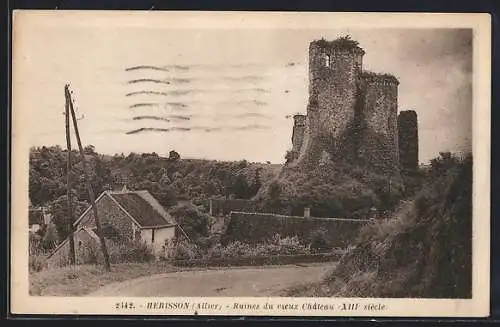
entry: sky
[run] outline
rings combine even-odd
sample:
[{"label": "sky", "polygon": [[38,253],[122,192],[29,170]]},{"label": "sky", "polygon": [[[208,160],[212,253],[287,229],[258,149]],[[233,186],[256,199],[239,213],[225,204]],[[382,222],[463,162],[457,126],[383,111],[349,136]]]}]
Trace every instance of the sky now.
[{"label": "sky", "polygon": [[30,145],[66,145],[64,119],[64,84],[70,83],[78,113],[80,132],[84,144],[93,144],[99,153],[155,152],[166,156],[170,150],[176,150],[182,157],[260,162],[284,163],[284,153],[290,148],[293,122],[290,116],[296,113],[305,113],[308,93],[308,47],[311,40],[323,38],[330,40],[348,34],[365,50],[364,69],[394,74],[399,80],[399,110],[416,109],[419,122],[419,160],[424,163],[437,156],[440,151],[466,151],[471,149],[472,125],[472,32],[466,29],[274,29],[141,28],[130,26],[106,26],[79,22],[75,24],[57,24],[31,25],[14,35],[14,109],[27,113],[23,118],[29,126]]}]

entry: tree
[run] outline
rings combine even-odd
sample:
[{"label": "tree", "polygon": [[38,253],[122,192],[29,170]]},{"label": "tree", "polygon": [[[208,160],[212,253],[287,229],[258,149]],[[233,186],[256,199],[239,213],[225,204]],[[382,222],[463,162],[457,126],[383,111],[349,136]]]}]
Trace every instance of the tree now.
[{"label": "tree", "polygon": [[195,206],[191,204],[183,204],[175,207],[169,212],[189,237],[191,240],[195,241],[201,237],[205,237],[208,236],[210,227],[210,216],[202,212]]},{"label": "tree", "polygon": [[278,181],[273,181],[270,186],[269,189],[269,198],[273,201],[274,201],[278,200],[281,193],[281,187]]},{"label": "tree", "polygon": [[328,232],[326,229],[322,228],[319,229],[314,231],[311,236],[311,249],[320,253],[328,250],[331,249],[331,244],[330,244],[328,236],[327,237]]},{"label": "tree", "polygon": [[269,186],[267,196],[263,201],[263,205],[265,209],[270,211],[271,212],[275,212],[277,211],[279,206],[280,206],[280,197],[282,193],[282,189],[280,184],[279,182],[275,180]]},{"label": "tree", "polygon": [[[53,201],[49,205],[49,213],[53,216],[52,220],[56,228],[58,237],[60,241],[64,240],[68,235],[68,219],[67,196],[63,195]],[[79,201],[74,193],[72,197],[73,205],[73,221],[75,221],[83,212],[88,206],[86,203]]]},{"label": "tree", "polygon": [[95,146],[91,145],[88,145],[84,147],[84,153],[90,155],[92,155],[96,153],[95,150]]},{"label": "tree", "polygon": [[172,161],[178,161],[180,158],[180,154],[174,150],[171,150],[169,153],[169,160]]},{"label": "tree", "polygon": [[166,187],[170,185],[172,182],[169,177],[167,173],[163,173],[159,181],[159,182],[162,187]]},{"label": "tree", "polygon": [[232,190],[236,198],[242,199],[246,199],[252,196],[251,195],[250,189],[248,183],[243,175],[239,175],[238,174],[232,186]]}]

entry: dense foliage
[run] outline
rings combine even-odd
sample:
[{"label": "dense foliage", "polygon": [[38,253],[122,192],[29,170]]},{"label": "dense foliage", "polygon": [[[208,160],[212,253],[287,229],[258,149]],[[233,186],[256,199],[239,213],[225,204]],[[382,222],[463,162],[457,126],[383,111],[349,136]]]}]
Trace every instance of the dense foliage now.
[{"label": "dense foliage", "polygon": [[[233,162],[224,162],[204,160],[184,159],[175,151],[170,151],[168,159],[155,153],[131,153],[127,156],[120,154],[109,156],[96,153],[93,146],[86,146],[85,151],[85,159],[92,186],[96,197],[105,190],[118,190],[125,186],[129,189],[147,190],[164,206],[168,208],[176,205],[178,201],[190,199],[197,204],[209,197],[220,197],[248,199],[254,196],[260,188],[263,181],[272,179],[282,168],[278,165],[249,163],[245,160]],[[29,195],[33,206],[47,206],[54,218],[60,240],[64,239],[68,234],[66,191],[66,169],[67,151],[58,146],[46,147],[33,147],[30,152],[29,183]],[[89,204],[85,183],[83,166],[78,152],[72,151],[72,187],[74,214],[75,220]]]},{"label": "dense foliage", "polygon": [[[189,159],[180,159],[180,155],[172,150],[168,158],[162,157],[155,153],[145,153],[141,154],[131,153],[127,156],[117,154],[113,156],[101,155],[95,152],[92,146],[87,148],[86,160],[94,193],[98,194],[107,189],[116,189],[126,185],[130,189],[147,189],[157,197],[163,200],[163,205],[170,206],[176,203],[170,197],[181,199],[190,198],[204,198],[208,196],[222,196],[240,198],[249,198],[256,194],[261,185],[261,179],[277,173],[280,167],[268,164],[252,164],[245,161],[225,162]],[[45,205],[66,194],[66,159],[67,151],[58,146],[48,147],[31,148],[30,155],[30,184],[29,193],[33,206]],[[73,191],[79,201],[87,201],[87,192],[85,188],[83,166],[77,152],[73,150],[72,161]]]},{"label": "dense foliage", "polygon": [[262,242],[254,245],[249,244],[238,241],[223,245],[216,243],[206,248],[202,247],[197,244],[186,242],[179,242],[174,246],[172,255],[170,257],[178,260],[195,259],[213,259],[243,257],[254,257],[280,255],[289,255],[310,254],[314,252],[311,249],[310,245],[306,245],[301,242],[298,237],[283,237],[277,234],[274,237],[266,242]]},{"label": "dense foliage", "polygon": [[211,217],[207,214],[201,211],[195,206],[191,204],[181,204],[172,208],[169,212],[178,224],[182,229],[183,233],[186,233],[188,238],[192,241],[196,241],[203,237],[209,236],[210,229],[211,223]]},{"label": "dense foliage", "polygon": [[332,41],[326,41],[323,37],[322,39],[318,41],[322,46],[331,46],[335,48],[346,50],[352,49],[355,48],[359,48],[359,42],[352,39],[350,35],[346,35],[341,37],[340,37]]},{"label": "dense foliage", "polygon": [[366,168],[338,162],[320,166],[308,167],[306,168],[299,166],[285,168],[279,178],[272,181],[269,186],[261,191],[258,196],[262,203],[264,211],[301,216],[305,207],[311,207],[311,216],[320,217],[335,217],[368,218],[371,209],[374,208],[381,212],[392,209],[397,202],[404,196],[403,191],[402,181],[399,177],[390,178],[374,173]]}]

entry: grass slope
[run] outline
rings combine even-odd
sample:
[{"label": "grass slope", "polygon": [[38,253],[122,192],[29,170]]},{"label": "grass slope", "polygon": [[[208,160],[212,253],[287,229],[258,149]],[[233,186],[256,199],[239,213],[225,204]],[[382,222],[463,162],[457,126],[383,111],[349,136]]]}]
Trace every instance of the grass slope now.
[{"label": "grass slope", "polygon": [[284,295],[291,296],[353,297],[430,298],[471,298],[472,286],[472,158],[467,158],[443,171],[437,173],[412,200],[401,204],[392,218],[375,222],[363,228],[354,244],[327,278],[320,283],[304,285],[287,290]]}]

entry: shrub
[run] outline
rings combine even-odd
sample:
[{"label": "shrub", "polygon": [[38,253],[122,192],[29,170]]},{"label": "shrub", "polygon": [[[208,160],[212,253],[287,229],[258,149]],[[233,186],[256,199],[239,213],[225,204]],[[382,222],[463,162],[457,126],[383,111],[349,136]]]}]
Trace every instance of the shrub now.
[{"label": "shrub", "polygon": [[224,249],[223,252],[226,257],[239,257],[248,256],[251,252],[251,248],[249,244],[243,243],[239,241],[237,241],[227,245]]},{"label": "shrub", "polygon": [[323,229],[319,229],[319,230],[314,231],[311,236],[311,249],[316,252],[323,252],[327,250],[331,249],[331,245],[327,235],[327,231]]},{"label": "shrub", "polygon": [[46,256],[43,250],[42,244],[41,243],[41,239],[40,235],[31,233],[29,235],[29,272],[36,272],[40,271],[46,267]]},{"label": "shrub", "polygon": [[144,243],[140,242],[133,242],[135,243],[120,244],[112,248],[114,250],[110,252],[111,261],[115,263],[130,262],[149,262],[154,260],[154,256],[152,252],[151,248]]},{"label": "shrub", "polygon": [[37,254],[30,254],[29,257],[29,271],[32,272],[38,272],[42,270],[47,267],[46,258],[44,254],[40,253],[35,253]]},{"label": "shrub", "polygon": [[201,258],[200,252],[194,244],[184,241],[179,241],[181,242],[176,242],[172,250],[172,258],[178,260],[197,259]]},{"label": "shrub", "polygon": [[205,237],[199,238],[196,243],[197,247],[201,250],[199,251],[207,252],[208,250],[221,243],[221,236],[217,234],[213,234],[207,237]]},{"label": "shrub", "polygon": [[34,233],[30,233],[29,236],[29,255],[39,253],[41,250],[41,239],[40,235]]},{"label": "shrub", "polygon": [[[112,263],[126,263],[151,262],[155,258],[150,247],[143,243],[137,242],[117,243],[107,240],[106,243],[111,264]],[[102,259],[101,248],[96,243],[81,250],[79,254],[80,263],[85,264],[94,264]]]},{"label": "shrub", "polygon": [[205,255],[204,258],[209,259],[217,259],[227,257],[226,254],[226,248],[220,244],[216,244],[216,245],[209,249]]},{"label": "shrub", "polygon": [[297,236],[290,237],[286,237],[282,238],[279,234],[275,234],[275,236],[271,240],[269,244],[269,250],[270,254],[279,255],[287,255],[306,254],[310,253],[310,248],[302,244]]},{"label": "shrub", "polygon": [[209,249],[204,257],[210,259],[215,258],[225,258],[261,256],[283,255],[287,255],[310,254],[311,252],[309,247],[302,244],[301,243],[298,237],[285,237],[283,238],[277,233],[269,242],[252,245],[238,241],[230,243],[225,246],[218,244]]},{"label": "shrub", "polygon": [[179,225],[189,237],[191,240],[195,241],[199,238],[208,236],[210,227],[210,216],[207,214],[202,212],[195,206],[191,204],[184,204],[173,207],[170,213],[175,219]]},{"label": "shrub", "polygon": [[[78,257],[79,263],[84,264],[94,264],[98,263],[98,259],[99,255],[98,254],[100,250],[95,246],[87,246],[82,249],[79,250],[79,254]],[[108,241],[107,246],[109,243]]]}]

